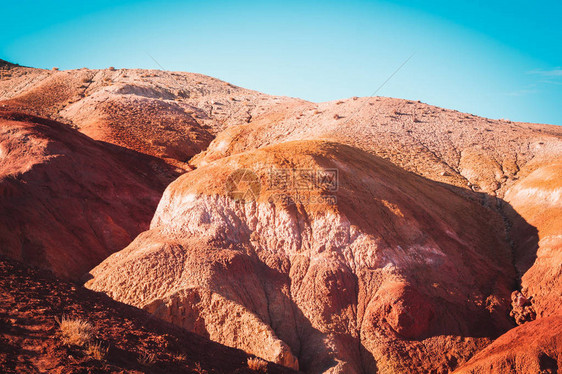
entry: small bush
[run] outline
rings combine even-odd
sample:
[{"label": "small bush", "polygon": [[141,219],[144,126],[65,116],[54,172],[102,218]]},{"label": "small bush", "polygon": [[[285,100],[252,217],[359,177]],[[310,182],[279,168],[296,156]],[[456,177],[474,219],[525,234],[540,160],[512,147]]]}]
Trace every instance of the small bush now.
[{"label": "small bush", "polygon": [[60,334],[63,344],[70,346],[74,345],[82,347],[91,341],[94,334],[94,328],[89,322],[78,319],[74,319],[63,316],[61,320],[56,319],[60,329]]},{"label": "small bush", "polygon": [[266,372],[267,368],[267,362],[264,360],[257,357],[252,357],[254,358],[248,358],[247,362],[248,368],[254,371],[261,372]]},{"label": "small bush", "polygon": [[142,365],[145,366],[149,366],[153,365],[156,361],[156,355],[153,353],[142,352],[139,356],[138,358],[138,362]]},{"label": "small bush", "polygon": [[103,346],[100,341],[96,343],[89,343],[87,347],[86,348],[86,354],[87,354],[95,359],[99,361],[103,360],[107,354],[108,350],[108,347],[103,347]]},{"label": "small bush", "polygon": [[115,71],[116,69],[112,66],[111,66],[107,69],[110,71]]},{"label": "small bush", "polygon": [[337,120],[338,120],[343,117],[339,116],[341,115],[335,114],[334,114],[333,118]]},{"label": "small bush", "polygon": [[58,67],[54,67],[53,66],[52,71],[57,71],[60,69]]}]

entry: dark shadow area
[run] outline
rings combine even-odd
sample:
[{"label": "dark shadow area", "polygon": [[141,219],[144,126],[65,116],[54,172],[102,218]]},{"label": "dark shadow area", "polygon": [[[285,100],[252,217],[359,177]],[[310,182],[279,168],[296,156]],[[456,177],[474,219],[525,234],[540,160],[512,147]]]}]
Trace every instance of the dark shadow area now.
[{"label": "dark shadow area", "polygon": [[147,229],[163,192],[168,185],[180,175],[176,168],[157,158],[115,145],[94,140],[63,123],[2,107],[0,111],[0,126],[9,126],[3,139],[2,147],[7,150],[2,160],[4,174],[0,176],[0,240],[3,244],[0,253],[28,264],[53,270],[59,275],[77,280],[112,253],[122,249],[141,232]]},{"label": "dark shadow area", "polygon": [[[7,352],[6,356],[0,355],[0,367],[13,368],[14,372],[21,372],[23,363],[28,370],[35,371],[35,364],[40,359],[43,365],[51,365],[67,372],[79,369],[96,368],[104,372],[127,370],[164,374],[190,372],[198,367],[209,372],[246,372],[248,355],[241,351],[216,343],[161,320],[153,318],[145,311],[117,302],[106,295],[88,290],[78,284],[62,280],[47,271],[28,267],[18,262],[0,256],[0,353]],[[54,319],[63,316],[77,318],[92,324],[95,329],[94,340],[109,348],[105,361],[97,361],[88,356],[85,349],[78,347],[68,347],[62,344],[58,335],[59,328]],[[268,362],[267,371],[273,373],[289,373],[293,371]],[[139,357],[145,354],[154,354],[154,362],[147,365],[139,364]],[[28,325],[32,330],[21,328],[22,323]],[[43,306],[35,305],[38,300]],[[25,341],[26,347],[21,347]]]}]

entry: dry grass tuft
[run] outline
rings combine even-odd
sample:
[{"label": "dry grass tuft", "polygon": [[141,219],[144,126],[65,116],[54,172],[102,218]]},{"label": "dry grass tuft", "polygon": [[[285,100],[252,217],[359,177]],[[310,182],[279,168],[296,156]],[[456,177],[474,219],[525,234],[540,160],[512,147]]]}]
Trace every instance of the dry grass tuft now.
[{"label": "dry grass tuft", "polygon": [[254,371],[261,372],[265,373],[267,369],[267,362],[264,360],[257,357],[251,357],[253,358],[248,358],[247,362],[248,368]]},{"label": "dry grass tuft", "polygon": [[207,374],[207,371],[201,367],[201,365],[198,361],[195,365],[194,369],[193,367],[193,372],[197,373],[198,374]]},{"label": "dry grass tuft", "polygon": [[187,357],[186,355],[182,353],[177,353],[179,354],[174,355],[174,359],[177,361],[182,362],[187,361]]},{"label": "dry grass tuft", "polygon": [[156,355],[153,353],[143,352],[139,355],[138,360],[138,361],[141,365],[145,366],[149,366],[153,365],[156,361]]},{"label": "dry grass tuft", "polygon": [[99,342],[95,343],[89,343],[87,347],[86,348],[86,354],[90,356],[99,361],[103,360],[106,357],[108,350],[109,347],[105,347],[100,343],[102,342]]},{"label": "dry grass tuft", "polygon": [[90,342],[94,334],[94,329],[92,325],[88,322],[77,318],[74,319],[63,316],[61,320],[56,320],[59,325],[60,330],[60,334],[63,344],[70,346],[74,345],[82,347],[86,345],[89,341]]}]

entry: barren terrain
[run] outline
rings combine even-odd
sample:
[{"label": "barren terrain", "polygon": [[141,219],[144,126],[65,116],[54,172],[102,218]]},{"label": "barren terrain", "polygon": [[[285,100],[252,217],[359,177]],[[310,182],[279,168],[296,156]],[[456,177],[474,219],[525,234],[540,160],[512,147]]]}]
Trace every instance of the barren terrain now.
[{"label": "barren terrain", "polygon": [[[228,348],[163,322],[145,312],[116,302],[104,295],[86,290],[79,285],[58,279],[48,272],[26,268],[22,264],[0,257],[0,368],[3,373],[187,373],[250,373],[247,363],[249,357],[241,351]],[[63,316],[80,319],[89,323],[94,327],[94,339],[105,351],[105,357],[101,360],[90,356],[83,347],[63,344],[56,319],[60,320]],[[271,364],[264,363],[268,373],[290,373],[290,370]]]},{"label": "barren terrain", "polygon": [[[199,74],[135,69],[81,69],[64,71],[27,68],[0,61],[0,235],[3,255],[81,282],[117,300],[148,311],[153,317],[222,344],[306,373],[450,373],[555,373],[562,365],[559,334],[562,312],[562,127],[483,118],[414,101],[380,97],[351,98],[322,103],[267,95]],[[7,362],[27,362],[35,368],[44,353],[13,351]],[[93,363],[83,356],[72,368],[123,366],[115,361]],[[48,361],[61,365],[60,347],[50,351]],[[216,370],[234,371],[246,364],[229,362]],[[80,297],[74,301],[77,310],[86,304]],[[23,338],[12,332],[12,347]],[[15,293],[23,277],[10,284]],[[57,289],[62,292],[70,283],[60,283]],[[25,318],[43,318],[35,311]],[[12,298],[4,313],[18,302]],[[77,285],[78,293],[93,294]]]}]

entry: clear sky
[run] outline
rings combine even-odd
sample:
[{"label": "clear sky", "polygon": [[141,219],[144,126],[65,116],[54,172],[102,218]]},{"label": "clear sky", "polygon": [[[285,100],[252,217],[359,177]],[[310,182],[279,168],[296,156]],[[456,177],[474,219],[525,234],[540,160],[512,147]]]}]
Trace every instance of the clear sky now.
[{"label": "clear sky", "polygon": [[2,2],[0,30],[0,58],[27,66],[68,69],[85,67],[94,68],[160,68],[149,55],[167,70],[198,72],[222,79],[234,84],[272,94],[292,96],[315,101],[325,101],[354,96],[369,96],[414,52],[412,59],[379,91],[377,95],[419,100],[431,104],[489,117],[562,125],[562,1],[477,0],[315,1],[94,1],[19,0]]}]

